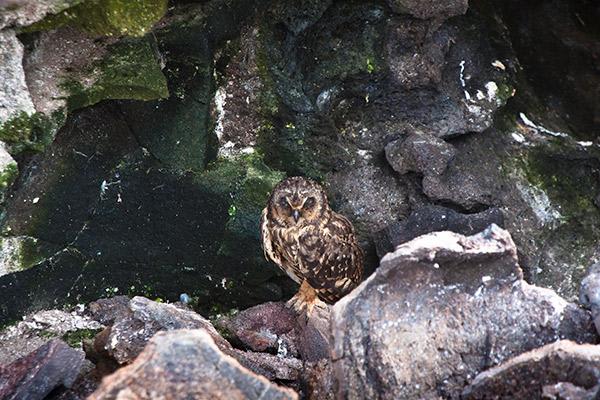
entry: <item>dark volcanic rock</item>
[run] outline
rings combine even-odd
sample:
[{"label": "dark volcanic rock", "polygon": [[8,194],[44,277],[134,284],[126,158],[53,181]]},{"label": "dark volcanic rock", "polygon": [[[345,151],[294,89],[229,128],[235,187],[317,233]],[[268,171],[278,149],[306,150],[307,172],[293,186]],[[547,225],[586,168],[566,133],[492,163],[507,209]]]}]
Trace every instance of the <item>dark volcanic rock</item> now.
[{"label": "dark volcanic rock", "polygon": [[381,265],[376,272],[352,293],[333,306],[331,329],[333,340],[333,370],[336,393],[340,398],[368,398],[377,399],[456,397],[461,393],[465,383],[482,371],[516,355],[562,338],[583,342],[598,340],[589,313],[565,301],[552,291],[527,284],[517,263],[516,249],[509,233],[493,225],[484,232],[468,238],[448,231],[425,235],[402,245],[382,259]]},{"label": "dark volcanic rock", "polygon": [[390,7],[397,13],[405,13],[410,14],[418,18],[423,19],[435,18],[442,19],[448,18],[457,15],[463,14],[467,11],[468,5],[468,0],[441,0],[443,1],[431,0],[424,1],[418,0],[387,0]]},{"label": "dark volcanic rock", "polygon": [[439,231],[450,231],[466,235],[472,235],[483,230],[493,223],[501,227],[504,226],[502,210],[494,207],[479,213],[471,214],[462,214],[451,209],[439,206],[425,206],[415,210],[409,215],[407,219],[390,225],[376,235],[376,246],[379,257],[383,257],[387,253],[393,251],[395,247],[419,236],[429,233]]},{"label": "dark volcanic rock", "polygon": [[597,331],[600,333],[600,263],[596,263],[590,267],[586,276],[582,281],[580,291],[580,303],[591,311]]},{"label": "dark volcanic rock", "polygon": [[393,169],[401,174],[405,174],[408,172],[416,172],[422,175],[440,175],[445,171],[449,162],[455,157],[455,150],[452,145],[432,135],[420,132],[414,132],[404,139],[400,139],[389,143],[385,148],[386,157]]},{"label": "dark volcanic rock", "polygon": [[104,379],[100,387],[89,398],[90,400],[131,399],[140,400],[144,399],[169,398],[220,399],[226,400],[249,399],[298,399],[297,394],[291,390],[283,388],[271,383],[265,378],[255,375],[240,365],[237,361],[221,352],[209,334],[202,330],[180,330],[168,332],[162,332],[156,335],[132,365],[123,368]]},{"label": "dark volcanic rock", "polygon": [[56,388],[62,386],[68,387],[75,381],[78,376],[84,357],[84,352],[73,349],[60,340],[55,339],[48,342],[30,354],[8,365],[0,366],[0,398],[7,400],[15,400],[28,399],[32,400],[43,399]]},{"label": "dark volcanic rock", "polygon": [[157,332],[165,330],[188,329],[203,329],[209,333],[220,349],[230,349],[231,345],[219,335],[210,322],[198,314],[190,310],[179,308],[173,305],[160,303],[141,297],[134,297],[129,303],[130,315],[125,314],[113,324],[106,342],[106,350],[115,360],[122,364],[132,362],[144,348],[146,344]]},{"label": "dark volcanic rock", "polygon": [[527,398],[574,399],[593,399],[592,394],[598,393],[600,373],[600,346],[587,344],[579,345],[567,340],[563,340],[528,352],[511,359],[500,365],[479,374],[464,391],[461,398],[468,399],[522,399]]}]

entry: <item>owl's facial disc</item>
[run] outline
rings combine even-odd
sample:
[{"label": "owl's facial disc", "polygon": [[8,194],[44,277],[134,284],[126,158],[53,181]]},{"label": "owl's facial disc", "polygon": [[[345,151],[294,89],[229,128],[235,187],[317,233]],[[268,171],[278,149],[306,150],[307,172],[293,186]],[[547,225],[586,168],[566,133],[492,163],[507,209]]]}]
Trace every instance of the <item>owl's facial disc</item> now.
[{"label": "owl's facial disc", "polygon": [[272,218],[281,224],[288,227],[297,226],[302,226],[322,220],[328,209],[326,196],[318,184],[302,178],[290,178],[281,182],[274,192],[271,202],[271,208],[270,210]]}]

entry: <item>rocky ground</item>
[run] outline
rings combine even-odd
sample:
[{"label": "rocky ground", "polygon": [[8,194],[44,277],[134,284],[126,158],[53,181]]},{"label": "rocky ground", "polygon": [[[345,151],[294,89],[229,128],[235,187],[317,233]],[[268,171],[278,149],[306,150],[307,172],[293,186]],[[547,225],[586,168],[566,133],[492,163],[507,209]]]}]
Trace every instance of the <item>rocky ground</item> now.
[{"label": "rocky ground", "polygon": [[[592,0],[515,1],[309,0],[0,0],[0,327],[0,398],[170,398],[174,396],[238,398],[594,398],[598,389],[596,345],[600,298],[600,73],[600,8]],[[273,185],[290,174],[308,176],[324,184],[332,207],[352,220],[366,255],[366,282],[339,303],[307,319],[292,314],[282,304],[297,290],[293,282],[262,257],[258,225],[260,212]]]},{"label": "rocky ground", "polygon": [[363,284],[331,308],[298,316],[280,302],[270,302],[209,321],[183,303],[166,304],[139,297],[119,296],[96,301],[69,313],[57,310],[35,313],[0,335],[0,397],[4,399],[185,399],[189,398],[248,399],[422,399],[455,398],[478,399],[518,398],[595,399],[600,387],[600,349],[596,315],[600,305],[600,280],[595,267],[587,278],[581,294],[591,312],[558,296],[554,291],[525,283],[517,258],[517,250],[508,232],[493,224],[482,232],[469,237],[447,231],[426,234],[406,243],[384,257],[381,266]]}]

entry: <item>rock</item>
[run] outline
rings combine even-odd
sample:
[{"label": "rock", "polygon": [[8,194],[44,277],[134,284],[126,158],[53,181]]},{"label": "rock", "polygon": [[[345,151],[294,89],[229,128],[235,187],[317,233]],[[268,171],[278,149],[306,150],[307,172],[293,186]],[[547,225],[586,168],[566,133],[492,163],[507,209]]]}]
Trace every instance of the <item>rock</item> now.
[{"label": "rock", "polygon": [[126,296],[115,296],[115,297],[100,299],[89,304],[87,312],[92,319],[106,326],[113,325],[116,321],[131,317],[133,313],[129,306],[130,302],[130,298]]},{"label": "rock", "polygon": [[[366,238],[393,222],[399,217],[408,212],[407,191],[403,183],[398,181],[391,173],[382,172],[380,167],[370,164],[360,163],[364,165],[327,174],[327,187],[330,200],[340,213],[351,219],[361,239]],[[361,186],[356,184],[362,182]]]},{"label": "rock", "polygon": [[440,1],[430,0],[426,1],[412,0],[387,0],[388,4],[393,11],[399,13],[405,13],[421,19],[427,19],[434,18],[445,19],[454,16],[464,14],[468,8],[468,0],[446,0]]},{"label": "rock", "polygon": [[267,302],[242,311],[231,318],[224,318],[217,321],[218,326],[228,331],[234,341],[238,341],[250,350],[257,352],[268,352],[277,354],[292,355],[298,354],[295,343],[297,331],[296,315],[282,302]]},{"label": "rock", "polygon": [[16,236],[12,237],[5,237],[0,240],[0,276],[15,272],[26,270],[43,261],[60,249],[56,245],[27,236]]},{"label": "rock", "polygon": [[509,233],[493,225],[482,233],[468,237],[449,232],[441,232],[425,235],[399,246],[396,251],[385,256],[376,272],[349,295],[334,305],[331,318],[331,332],[333,343],[332,364],[336,396],[343,398],[413,398],[458,397],[466,382],[482,371],[521,353],[563,338],[582,342],[597,341],[589,313],[567,302],[550,290],[531,286],[522,280],[522,273],[517,262],[517,252]]},{"label": "rock", "polygon": [[438,231],[450,231],[466,235],[472,235],[483,230],[493,223],[501,227],[505,226],[502,212],[499,208],[493,207],[479,213],[469,214],[462,214],[451,209],[439,206],[423,206],[413,211],[405,220],[391,224],[377,234],[375,241],[379,257],[383,257],[386,253],[391,252],[399,245],[425,234]]},{"label": "rock", "polygon": [[[23,63],[27,81],[27,85],[36,110],[49,116],[66,108],[70,92],[66,86],[74,86],[76,81],[81,85],[91,86],[91,82],[97,81],[99,70],[94,71],[93,65],[98,65],[106,55],[108,45],[116,43],[116,39],[102,40],[94,40],[94,38],[75,28],[66,27],[59,29],[41,32],[38,37],[35,46],[27,50]],[[69,81],[69,85],[64,84]]]},{"label": "rock", "polygon": [[2,131],[4,124],[23,115],[33,114],[35,110],[27,88],[23,66],[23,46],[17,38],[15,32],[11,30],[0,31],[0,64],[2,68],[0,72],[0,92],[2,95],[0,99],[0,132],[4,133],[0,139],[6,141],[5,135],[10,134]]},{"label": "rock", "polygon": [[127,398],[134,399],[173,398],[224,399],[297,399],[297,394],[291,390],[283,388],[271,383],[265,378],[256,375],[241,366],[237,361],[221,352],[209,334],[203,330],[180,330],[168,332],[162,332],[156,335],[136,360],[130,365],[105,378],[98,390],[89,397],[90,400],[103,400]]},{"label": "rock", "polygon": [[414,172],[424,175],[441,175],[455,156],[455,150],[452,145],[432,135],[421,132],[414,132],[404,139],[400,139],[389,143],[385,148],[386,158],[394,170],[401,174],[405,174],[408,172]]},{"label": "rock", "polygon": [[297,358],[279,354],[275,355],[264,353],[248,351],[243,351],[236,349],[230,350],[224,349],[224,353],[233,357],[243,366],[256,374],[261,375],[272,381],[285,381],[289,383],[296,383],[303,380],[303,373],[304,367],[302,361]]},{"label": "rock", "polygon": [[529,398],[572,399],[590,399],[595,398],[591,393],[597,393],[600,386],[598,382],[598,375],[600,371],[600,346],[587,344],[580,345],[568,340],[562,340],[528,352],[508,360],[500,365],[479,374],[463,392],[461,398],[470,399]]},{"label": "rock", "polygon": [[596,263],[590,267],[585,278],[581,281],[580,295],[579,299],[581,304],[585,307],[591,310],[592,315],[596,329],[600,334],[600,263]]},{"label": "rock", "polygon": [[230,349],[231,345],[219,335],[210,322],[191,310],[183,309],[170,304],[158,303],[139,296],[133,298],[129,303],[130,315],[125,314],[122,318],[116,320],[112,326],[105,347],[108,352],[119,364],[131,363],[145,347],[147,343],[158,331],[184,329],[203,329],[212,336],[215,343],[221,349]]},{"label": "rock", "polygon": [[568,382],[560,382],[556,384],[544,386],[542,392],[542,398],[546,399],[561,400],[591,400],[597,398],[599,388],[596,386],[588,390],[572,384]]},{"label": "rock", "polygon": [[103,327],[100,323],[86,316],[82,305],[69,312],[62,310],[44,310],[31,315],[24,316],[21,321],[0,331],[0,365],[7,365],[20,358],[24,357],[46,343],[53,338],[61,338],[74,348],[81,348],[82,339],[90,338]]},{"label": "rock", "polygon": [[29,27],[29,31],[47,30],[68,25],[76,27],[95,36],[119,36],[123,35],[144,36],[165,13],[167,9],[167,0],[143,0],[132,2],[116,2],[112,1],[88,2],[75,0],[67,2],[72,6],[67,9],[48,16],[43,20],[36,23]]},{"label": "rock", "polygon": [[55,14],[65,9],[82,1],[83,0],[71,0],[67,1],[61,0],[5,0],[0,9],[0,30],[9,27],[21,27],[29,25],[42,19],[48,14]]},{"label": "rock", "polygon": [[55,339],[48,342],[27,356],[8,365],[0,366],[0,399],[23,399],[42,400],[56,388],[62,386],[69,387],[78,376],[84,357],[83,351],[76,351],[63,342]]}]

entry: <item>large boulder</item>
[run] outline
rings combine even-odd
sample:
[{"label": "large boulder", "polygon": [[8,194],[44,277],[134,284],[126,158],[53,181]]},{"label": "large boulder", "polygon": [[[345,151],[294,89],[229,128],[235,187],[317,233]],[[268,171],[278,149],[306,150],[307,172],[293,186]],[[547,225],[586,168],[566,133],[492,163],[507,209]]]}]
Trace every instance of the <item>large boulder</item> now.
[{"label": "large boulder", "polygon": [[88,399],[93,400],[103,400],[127,398],[132,399],[178,398],[213,399],[291,399],[298,399],[297,394],[290,389],[283,388],[271,383],[267,379],[254,374],[240,365],[236,360],[222,353],[205,330],[177,330],[158,333],[134,362],[104,379],[100,387]]},{"label": "large boulder", "polygon": [[331,329],[333,344],[332,364],[336,395],[341,398],[419,398],[456,397],[461,393],[463,386],[480,372],[516,355],[562,338],[585,342],[598,340],[589,313],[567,302],[550,290],[532,286],[522,280],[522,272],[518,265],[516,248],[508,232],[493,225],[484,232],[468,237],[449,232],[441,232],[425,235],[399,246],[396,251],[385,256],[378,270],[354,291],[333,307]]}]

